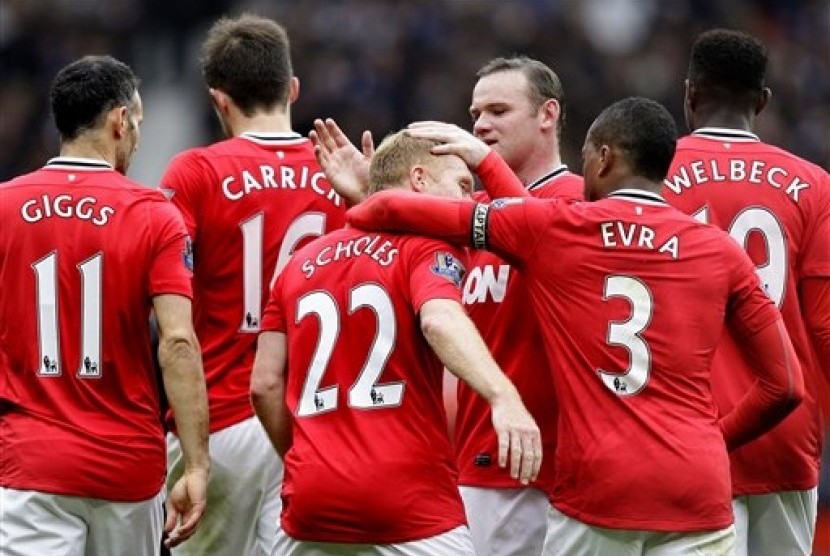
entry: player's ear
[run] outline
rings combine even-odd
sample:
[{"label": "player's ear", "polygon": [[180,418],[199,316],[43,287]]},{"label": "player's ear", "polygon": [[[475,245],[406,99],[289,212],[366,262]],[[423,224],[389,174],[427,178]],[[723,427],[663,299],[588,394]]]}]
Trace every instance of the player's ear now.
[{"label": "player's ear", "polygon": [[293,76],[290,81],[289,88],[289,94],[288,101],[289,105],[294,103],[297,99],[299,95],[300,88],[300,84],[299,79],[295,76]]},{"label": "player's ear", "polygon": [[609,174],[616,160],[617,153],[609,144],[602,144],[597,151],[598,162],[597,169],[597,175],[601,177]]},{"label": "player's ear", "polygon": [[107,127],[112,130],[114,136],[118,139],[120,139],[125,136],[130,126],[129,117],[129,112],[126,106],[121,105],[113,108],[107,113],[106,122]]},{"label": "player's ear", "polygon": [[763,87],[760,93],[754,109],[754,112],[756,116],[763,110],[771,98],[772,92],[769,87]]},{"label": "player's ear", "polygon": [[219,89],[209,88],[209,94],[216,109],[220,114],[227,114],[229,110],[229,104],[231,101],[230,97],[225,93]]},{"label": "player's ear", "polygon": [[415,165],[410,168],[409,175],[409,186],[411,190],[419,193],[424,192],[426,185],[425,178],[426,180],[426,170],[424,166],[420,165]]},{"label": "player's ear", "polygon": [[540,106],[540,114],[542,118],[541,123],[541,129],[549,129],[555,126],[559,121],[561,114],[561,106],[558,100],[552,98],[547,100]]}]

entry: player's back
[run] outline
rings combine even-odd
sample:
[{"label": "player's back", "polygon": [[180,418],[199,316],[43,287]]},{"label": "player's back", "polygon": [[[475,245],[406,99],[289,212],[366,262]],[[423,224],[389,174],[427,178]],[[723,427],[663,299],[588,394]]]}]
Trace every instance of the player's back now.
[{"label": "player's back", "polygon": [[465,522],[456,481],[441,394],[443,368],[421,333],[418,314],[422,304],[433,298],[459,298],[460,269],[449,246],[434,240],[343,229],[320,238],[297,252],[277,281],[269,309],[275,304],[283,317],[288,337],[287,405],[293,417],[293,443],[285,458],[283,527],[293,537],[307,540],[385,543],[425,538],[453,529]]},{"label": "player's back", "polygon": [[[830,276],[830,183],[824,170],[781,149],[762,143],[751,133],[710,128],[700,130],[680,140],[664,189],[667,201],[701,221],[712,223],[725,230],[744,248],[755,263],[760,280],[767,293],[780,310],[804,372],[807,385],[803,402],[790,416],[769,433],[731,454],[734,494],[757,494],[781,490],[806,490],[817,485],[822,433],[818,404],[819,366],[806,329],[798,293],[800,280],[810,276]],[[728,411],[741,399],[754,380],[751,367],[734,336],[727,330],[713,363],[713,392],[720,411]]]},{"label": "player's back", "polygon": [[264,302],[273,279],[295,249],[309,240],[344,225],[345,203],[331,188],[316,161],[310,141],[294,133],[264,133],[248,133],[201,148],[186,151],[175,157],[162,180],[162,187],[172,192],[172,202],[181,210],[194,242],[194,325],[201,344],[209,395],[212,432],[253,416],[248,399],[249,372],[252,365]]},{"label": "player's back", "polygon": [[[547,359],[535,315],[528,311],[530,296],[525,277],[496,254],[483,250],[470,252],[468,270],[462,290],[462,300],[470,316],[496,361],[518,389],[524,403],[541,429],[544,453],[552,455],[556,440],[556,403]],[[465,383],[459,382],[458,387],[458,411],[455,429],[455,446],[459,471],[459,483],[463,485],[493,487],[518,487],[519,483],[510,477],[506,469],[498,467],[496,455],[497,441],[491,420],[490,404]],[[529,193],[536,198],[557,198],[574,202],[583,197],[583,180],[563,165],[528,186]],[[553,457],[543,459],[540,475],[534,485],[550,493],[554,470]],[[478,202],[489,202],[487,195],[481,192],[473,196]]]},{"label": "player's back", "polygon": [[4,403],[1,463],[3,486],[118,500],[143,500],[158,494],[164,479],[165,457],[159,413],[159,394],[151,358],[148,322],[152,295],[168,293],[190,295],[189,271],[185,267],[185,230],[179,214],[160,192],[134,184],[104,163],[77,159],[54,159],[42,169],[0,185],[2,228],[0,232],[0,279],[4,285],[4,295],[0,296],[0,327],[3,347],[0,353],[0,399]]},{"label": "player's back", "polygon": [[587,523],[610,528],[675,531],[713,530],[726,527],[732,522],[727,453],[709,390],[709,366],[728,310],[735,308],[754,325],[752,319],[755,304],[770,305],[758,286],[749,260],[722,231],[696,222],[663,202],[659,196],[639,190],[622,190],[593,203],[524,202],[524,208],[506,205],[505,214],[524,210],[522,217],[503,218],[492,208],[489,217],[491,234],[509,252],[521,253],[546,347],[558,360],[553,370],[560,411],[553,504],[563,512]]}]

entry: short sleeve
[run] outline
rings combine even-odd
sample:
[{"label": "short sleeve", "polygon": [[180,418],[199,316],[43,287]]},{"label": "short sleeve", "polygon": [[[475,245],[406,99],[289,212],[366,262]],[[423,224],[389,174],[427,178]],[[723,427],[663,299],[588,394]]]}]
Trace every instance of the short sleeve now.
[{"label": "short sleeve", "polygon": [[810,229],[809,236],[806,240],[804,250],[801,255],[801,277],[830,277],[830,178],[830,174],[825,172],[819,188],[820,196],[814,210],[814,222]]},{"label": "short sleeve", "polygon": [[164,199],[160,199],[150,203],[153,249],[149,283],[151,295],[176,294],[192,298],[192,269],[193,259],[191,243],[183,222],[182,216],[171,203]]},{"label": "short sleeve", "polygon": [[409,280],[409,289],[414,309],[418,312],[426,301],[433,299],[448,299],[461,302],[460,289],[466,271],[465,252],[442,241],[423,238],[412,238],[408,251],[410,255],[408,276]]},{"label": "short sleeve", "polygon": [[287,272],[280,273],[272,288],[262,316],[261,327],[261,331],[272,331],[285,332],[287,328],[281,302],[283,286]]},{"label": "short sleeve", "polygon": [[208,170],[207,170],[196,150],[189,150],[174,157],[162,178],[160,188],[170,199],[175,206],[181,213],[190,236],[195,240],[198,238],[200,220],[199,216],[202,212],[203,199],[205,188],[204,184]]}]

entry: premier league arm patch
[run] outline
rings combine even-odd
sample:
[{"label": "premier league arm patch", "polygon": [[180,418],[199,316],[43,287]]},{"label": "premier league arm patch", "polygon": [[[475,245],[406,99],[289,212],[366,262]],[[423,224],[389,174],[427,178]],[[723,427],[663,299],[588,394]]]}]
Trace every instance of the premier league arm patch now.
[{"label": "premier league arm patch", "polygon": [[188,236],[185,239],[185,247],[182,253],[183,262],[186,268],[191,272],[193,272],[194,264],[194,256],[192,240]]},{"label": "premier league arm patch", "polygon": [[438,276],[442,276],[454,283],[458,287],[460,288],[466,270],[459,260],[451,254],[446,252],[438,252],[436,255],[436,265],[429,267],[431,271]]}]

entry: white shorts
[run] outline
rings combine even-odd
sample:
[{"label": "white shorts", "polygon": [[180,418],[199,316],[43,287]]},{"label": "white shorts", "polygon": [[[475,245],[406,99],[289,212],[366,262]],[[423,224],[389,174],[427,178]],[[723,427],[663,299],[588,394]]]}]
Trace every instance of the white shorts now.
[{"label": "white shorts", "polygon": [[804,491],[789,491],[758,495],[736,497],[732,502],[736,531],[736,556],[809,556],[812,552],[817,515],[817,488]]},{"label": "white shorts", "polygon": [[[192,537],[171,551],[176,556],[265,556],[272,547],[279,524],[281,505],[280,493],[283,471],[282,462],[269,440],[259,420],[255,416],[209,435],[209,448],[211,465],[206,511],[199,527]],[[167,437],[168,459],[168,490],[183,473],[183,461],[178,438],[171,433]]]},{"label": "white shorts", "polygon": [[550,504],[546,494],[535,488],[485,488],[460,485],[459,490],[464,504],[473,543],[477,556],[538,556],[542,554],[547,526],[547,512]]},{"label": "white shorts", "polygon": [[402,543],[381,545],[314,542],[296,540],[288,536],[281,529],[277,534],[277,539],[270,556],[476,556],[467,526],[460,526],[448,532],[424,539]]},{"label": "white shorts", "polygon": [[679,532],[675,533],[610,529],[591,526],[567,516],[551,506],[548,514],[549,518],[548,530],[543,555],[548,556],[674,556],[733,556],[735,545],[735,534],[733,525],[721,530],[700,532]]},{"label": "white shorts", "polygon": [[139,502],[115,502],[98,499],[10,489],[0,487],[0,552],[5,556],[59,555],[64,556],[159,556],[163,523],[163,492],[148,500]]}]

